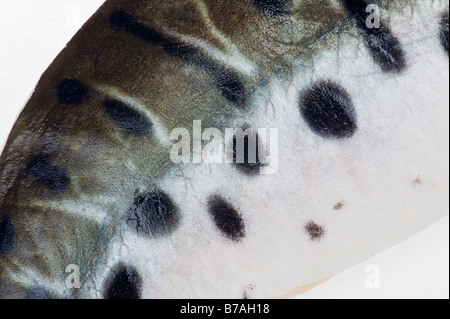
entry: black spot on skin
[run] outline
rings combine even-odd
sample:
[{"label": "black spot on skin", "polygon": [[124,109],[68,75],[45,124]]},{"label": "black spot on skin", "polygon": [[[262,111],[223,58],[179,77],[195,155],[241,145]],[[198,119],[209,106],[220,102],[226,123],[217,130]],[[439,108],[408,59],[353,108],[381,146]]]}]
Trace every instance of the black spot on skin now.
[{"label": "black spot on skin", "polygon": [[406,68],[405,54],[398,39],[394,36],[388,28],[380,21],[380,28],[370,28],[366,25],[366,21],[369,15],[366,11],[367,6],[375,1],[353,0],[343,0],[344,3],[351,16],[355,19],[358,31],[365,41],[366,46],[369,50],[375,63],[380,67],[383,72],[399,73]]},{"label": "black spot on skin", "polygon": [[324,228],[321,226],[312,221],[310,221],[305,227],[306,230],[310,238],[310,240],[315,241],[319,240],[324,236],[325,232]]},{"label": "black spot on skin", "polygon": [[117,126],[126,132],[135,136],[139,136],[144,135],[150,132],[152,124],[141,114],[135,110],[129,107],[125,104],[119,101],[115,100],[106,100],[102,103],[108,115],[113,121]]},{"label": "black spot on skin", "polygon": [[127,225],[136,231],[140,236],[152,237],[156,238],[171,234],[179,225],[181,219],[178,209],[167,194],[161,191],[157,190],[152,192],[146,193],[141,195],[136,198],[133,204],[127,213]]},{"label": "black spot on skin", "polygon": [[245,225],[243,220],[240,214],[227,202],[220,196],[216,195],[211,197],[208,201],[208,211],[210,215],[211,215],[216,226],[225,236],[235,242],[240,242],[245,236]]},{"label": "black spot on skin", "polygon": [[9,219],[5,219],[7,220],[0,221],[0,257],[5,256],[10,250],[12,246],[14,238],[14,229]]},{"label": "black spot on skin", "polygon": [[449,53],[449,13],[448,11],[442,15],[442,19],[440,25],[440,37],[441,43],[444,49]]},{"label": "black spot on skin", "polygon": [[25,296],[24,299],[37,299],[35,300],[44,299],[52,299],[52,298],[49,292],[42,288],[37,287],[39,288],[34,288],[28,291]]},{"label": "black spot on skin", "polygon": [[422,179],[421,179],[419,175],[418,177],[414,179],[413,184],[416,185],[422,185],[423,183]]},{"label": "black spot on skin", "polygon": [[179,40],[163,34],[150,26],[140,23],[135,17],[124,11],[115,11],[110,18],[110,24],[114,29],[131,34],[141,39],[150,44],[158,46],[170,55],[174,57],[194,64],[206,70],[212,78],[220,91],[225,98],[232,103],[240,106],[245,105],[246,95],[244,86],[236,74],[226,68],[226,66],[220,64],[206,56],[199,50],[190,44],[180,42]]},{"label": "black spot on skin", "polygon": [[356,113],[350,97],[344,88],[332,82],[319,82],[308,89],[302,94],[300,104],[300,110],[303,117],[312,131],[324,138],[329,139],[334,138],[339,139],[352,137],[357,129]]},{"label": "black spot on skin", "polygon": [[[247,175],[252,176],[258,174],[260,167],[265,166],[260,162],[258,153],[261,146],[258,137],[257,133],[253,130],[249,130],[249,134],[244,136],[243,150],[244,154],[244,159],[243,163],[237,163],[238,157],[238,144],[236,135],[233,138],[233,160],[237,168],[243,173]],[[254,151],[255,153],[255,159],[249,159],[249,150]],[[253,140],[255,142],[249,142]],[[250,150],[250,146],[252,147]]]},{"label": "black spot on skin", "polygon": [[59,102],[63,105],[79,104],[85,100],[89,97],[89,90],[87,86],[79,81],[75,79],[68,79],[61,80],[57,88],[57,94]]},{"label": "black spot on skin", "polygon": [[120,265],[115,267],[115,269],[105,283],[104,295],[104,299],[140,299],[141,297],[142,280],[141,277],[135,268],[131,266]]},{"label": "black spot on skin", "polygon": [[38,155],[30,162],[27,168],[27,175],[41,182],[52,190],[56,194],[60,194],[66,191],[69,185],[70,181],[68,175],[60,168],[52,165],[47,155]]},{"label": "black spot on skin", "polygon": [[287,14],[288,12],[286,1],[287,0],[252,0],[256,7],[263,13],[267,15],[272,17],[275,16],[282,16]]},{"label": "black spot on skin", "polygon": [[340,210],[344,207],[344,203],[343,202],[339,202],[335,204],[333,208],[335,210]]}]

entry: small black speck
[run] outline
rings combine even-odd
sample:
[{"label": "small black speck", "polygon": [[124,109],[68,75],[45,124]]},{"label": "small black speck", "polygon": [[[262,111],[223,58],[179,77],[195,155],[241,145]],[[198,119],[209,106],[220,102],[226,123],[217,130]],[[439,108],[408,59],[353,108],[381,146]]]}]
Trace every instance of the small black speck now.
[{"label": "small black speck", "polygon": [[414,179],[413,184],[416,185],[422,185],[423,183],[422,179],[419,177],[418,177]]},{"label": "small black speck", "polygon": [[325,232],[324,228],[321,226],[312,221],[309,221],[305,227],[306,230],[312,241],[316,241],[321,239],[324,236]]},{"label": "small black speck", "polygon": [[335,204],[333,208],[335,210],[340,210],[344,207],[344,203],[343,202],[339,202]]}]

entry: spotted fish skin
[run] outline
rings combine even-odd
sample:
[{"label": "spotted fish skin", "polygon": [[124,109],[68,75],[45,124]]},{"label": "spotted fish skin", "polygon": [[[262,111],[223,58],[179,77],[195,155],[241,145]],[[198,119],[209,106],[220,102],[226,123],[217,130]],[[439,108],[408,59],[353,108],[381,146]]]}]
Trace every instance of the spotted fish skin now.
[{"label": "spotted fish skin", "polygon": [[[448,123],[448,48],[445,44],[445,31],[448,44],[448,1],[409,3],[404,1],[378,2],[384,27],[367,35],[360,23],[362,1],[151,1],[107,1],[44,73],[34,93],[12,131],[0,161],[0,296],[33,298],[188,297],[242,297],[245,286],[254,285],[252,297],[273,297],[329,276],[405,238],[444,215],[448,181],[445,173],[448,155]],[[179,127],[191,128],[193,120],[202,120],[203,127],[278,127],[280,131],[280,168],[271,176],[248,174],[232,165],[174,165],[169,158],[171,129]],[[68,288],[66,266],[72,264],[80,266],[82,289]],[[391,46],[396,48],[389,62],[378,53]],[[421,73],[424,89],[411,88]]]}]

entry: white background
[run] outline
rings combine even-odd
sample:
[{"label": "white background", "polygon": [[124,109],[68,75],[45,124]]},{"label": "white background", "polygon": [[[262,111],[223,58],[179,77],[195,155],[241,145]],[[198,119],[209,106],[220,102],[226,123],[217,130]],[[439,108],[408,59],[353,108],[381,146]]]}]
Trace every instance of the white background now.
[{"label": "white background", "polygon": [[[0,149],[2,149],[11,128],[34,88],[43,72],[81,26],[105,0],[0,0]],[[365,262],[337,275],[323,284],[298,297],[299,298],[449,298],[449,216],[405,242],[377,255]],[[377,284],[376,275],[379,271],[379,288],[368,288],[372,285]]]}]

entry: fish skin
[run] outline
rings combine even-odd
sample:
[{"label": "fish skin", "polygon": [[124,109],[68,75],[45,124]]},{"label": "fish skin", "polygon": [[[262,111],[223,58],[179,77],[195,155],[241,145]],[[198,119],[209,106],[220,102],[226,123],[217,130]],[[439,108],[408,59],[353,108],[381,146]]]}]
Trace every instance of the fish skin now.
[{"label": "fish skin", "polygon": [[[115,149],[122,141],[112,132],[105,128],[94,127],[92,124],[102,123],[102,119],[93,120],[81,111],[75,110],[73,117],[79,118],[79,122],[66,124],[65,119],[62,115],[51,111],[60,106],[55,106],[54,96],[50,96],[48,93],[54,85],[48,85],[48,89],[42,89],[42,93],[39,92],[39,87],[35,94],[30,101],[28,105],[37,105],[39,108],[40,115],[36,116],[35,112],[31,112],[27,115],[25,110],[12,133],[5,150],[12,149],[11,153],[6,152],[2,157],[3,173],[2,185],[6,188],[2,202],[2,213],[5,217],[4,211],[11,211],[5,214],[12,214],[17,211],[17,207],[10,207],[11,203],[17,202],[19,197],[21,203],[29,207],[29,211],[22,217],[17,217],[16,224],[35,229],[36,225],[45,224],[47,229],[52,226],[59,229],[63,229],[65,233],[74,231],[70,226],[77,225],[74,230],[79,231],[84,238],[93,238],[92,234],[97,234],[95,241],[83,243],[75,259],[82,267],[83,273],[87,274],[92,266],[87,260],[86,255],[90,256],[92,247],[98,252],[108,245],[108,236],[114,233],[116,228],[100,228],[95,221],[79,220],[77,217],[71,216],[64,217],[63,221],[53,217],[47,212],[42,212],[43,204],[34,200],[35,196],[44,196],[48,198],[53,198],[56,203],[57,195],[51,193],[51,191],[39,189],[21,190],[15,185],[20,182],[16,180],[10,180],[8,165],[26,166],[30,159],[28,156],[45,151],[49,153],[54,152],[57,146],[65,151],[61,153],[69,152],[74,155],[72,159],[65,158],[63,154],[61,158],[55,157],[55,163],[65,163],[72,168],[71,175],[81,175],[80,171],[89,175],[90,171],[86,172],[86,158],[90,157],[89,162],[92,172],[95,172],[95,178],[91,176],[86,177],[86,182],[81,181],[78,193],[71,189],[69,193],[64,195],[71,199],[79,199],[79,194],[88,194],[92,196],[98,188],[102,188],[105,192],[114,194],[117,190],[111,189],[118,184],[108,186],[105,178],[99,182],[98,175],[107,176],[113,181],[114,176],[109,177],[108,171],[111,167],[120,170],[121,168],[113,164],[107,162],[107,168],[101,166],[106,163],[104,158],[98,160],[94,158],[97,149],[96,146],[101,145],[105,149],[106,157],[116,155]],[[59,253],[53,257],[56,260],[50,260],[42,261],[38,258],[28,263],[32,264],[45,276],[52,278],[57,278],[52,269],[58,269],[71,260],[73,260],[73,256],[69,256],[71,250],[63,247],[70,247],[70,244],[66,244],[67,239],[63,238],[59,238],[59,235],[54,233],[53,229],[41,230],[40,234],[32,236],[31,243],[24,244],[15,250],[24,249],[17,252],[22,260],[32,260],[33,253],[25,252],[25,247],[39,243],[44,238],[44,242],[53,243],[59,242],[61,246]],[[147,185],[164,178],[164,176],[169,169],[164,161],[157,161],[160,153],[156,152],[149,155],[156,160],[150,169],[147,167],[138,169],[139,171],[147,169],[151,172],[152,179],[143,179],[139,176],[131,174],[128,168],[122,168],[122,174],[132,180],[140,180],[140,184]],[[263,61],[261,63],[263,71],[258,71],[267,77],[274,72],[269,53],[267,58],[259,52],[252,52],[248,54],[253,58],[249,60]],[[177,122],[173,126],[181,124],[188,126],[189,121],[185,119],[176,121],[176,115],[166,115],[167,110],[157,109],[154,110],[163,120],[165,127],[170,127],[167,123],[169,120]],[[91,81],[98,67],[85,66],[90,63],[80,63],[82,70],[76,70],[77,74]],[[63,57],[59,57],[55,65],[49,69],[41,81],[43,83],[51,82],[52,77],[63,64],[64,58],[64,51]],[[129,144],[125,143],[126,148],[131,149],[136,145],[150,145],[154,146],[158,142],[153,139],[147,142],[130,141]],[[126,74],[123,76],[117,76],[117,80],[120,84],[132,82],[133,74]],[[64,123],[56,133],[46,126],[43,122]],[[38,132],[28,131],[24,132],[23,128],[28,127],[33,125],[46,128],[47,130]],[[158,100],[164,100],[168,105],[172,102],[159,97],[151,97],[139,96],[142,92],[137,94],[140,100],[149,101],[153,99]],[[231,117],[237,114],[228,111],[224,112],[219,110],[215,115],[219,118]],[[153,87],[149,82],[142,81],[147,84],[138,84],[134,87],[125,89],[133,91],[133,96],[139,91],[139,85],[147,87]],[[80,134],[75,145],[71,139],[74,135],[70,132],[74,127],[78,127],[76,132]],[[118,205],[107,206],[112,210],[122,211],[125,206],[121,207],[119,203]],[[94,140],[89,140],[85,137],[91,132],[95,132]],[[22,152],[14,145],[19,143],[23,145],[23,141],[27,142],[26,147],[21,146]],[[71,46],[77,48],[76,52],[84,44],[79,44],[75,41]],[[45,253],[48,248],[44,243],[39,249]],[[288,61],[295,58],[290,56],[284,50],[282,55],[288,55]],[[143,79],[138,77],[135,81],[140,83]],[[210,98],[218,99],[217,93]],[[219,101],[218,105],[222,106],[226,103]],[[123,158],[119,162],[125,163],[127,159]],[[108,72],[107,75],[100,75],[99,78],[108,77]],[[66,52],[70,52],[71,44],[69,44],[68,48]],[[136,49],[147,52],[143,47]],[[132,187],[127,184],[128,193]],[[99,257],[98,263],[102,264],[101,257]],[[67,74],[72,74],[71,70],[67,70]],[[51,107],[42,107],[42,105],[51,105]],[[209,119],[213,125],[215,119]],[[200,110],[199,115],[207,110]],[[31,219],[23,220],[30,215]],[[78,232],[73,238],[80,236]],[[36,121],[40,117],[42,122]],[[20,238],[25,238],[25,235],[21,235]],[[88,71],[91,67],[95,70]],[[157,150],[163,153],[163,150],[159,149]],[[7,266],[13,268],[13,264]],[[303,62],[308,60],[299,59]],[[59,73],[57,77],[62,77]],[[255,83],[260,83],[256,79]],[[115,141],[116,137],[120,141]],[[98,193],[97,197],[102,197]],[[92,103],[99,102],[94,100]],[[84,56],[79,58],[83,60]],[[25,184],[27,186],[34,184]],[[96,42],[92,39],[92,43]],[[232,42],[240,42],[235,40]],[[104,80],[99,82],[107,82]],[[164,91],[160,94],[164,95]],[[43,145],[44,149],[40,149]],[[17,174],[18,178],[21,174]],[[14,287],[13,283],[10,287]],[[83,162],[83,165],[78,163]],[[81,147],[82,151],[78,148]]]}]

